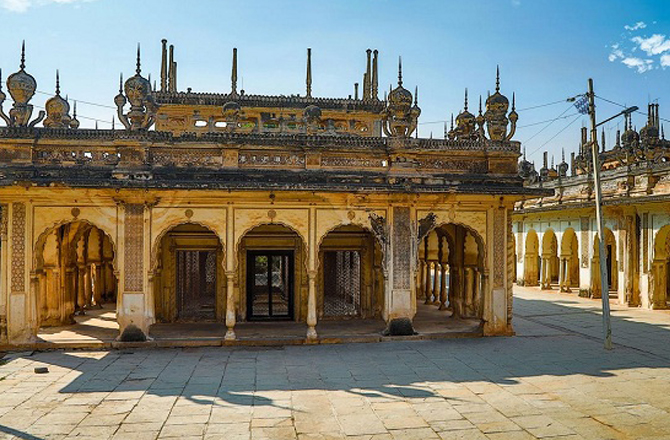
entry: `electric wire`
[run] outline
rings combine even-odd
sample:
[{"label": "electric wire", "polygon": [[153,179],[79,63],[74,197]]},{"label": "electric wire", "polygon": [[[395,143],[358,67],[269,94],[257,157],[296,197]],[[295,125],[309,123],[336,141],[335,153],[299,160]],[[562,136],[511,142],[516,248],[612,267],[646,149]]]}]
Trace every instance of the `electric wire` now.
[{"label": "electric wire", "polygon": [[[116,107],[115,107],[108,105],[87,101],[71,98],[69,98],[81,104],[83,104],[100,107],[109,109],[116,110]],[[53,96],[53,93],[50,93],[42,91],[37,90],[36,93],[42,94],[45,95]]]},{"label": "electric wire", "polygon": [[[598,95],[595,95],[595,97],[601,100],[609,103],[623,108],[627,108],[627,106],[605,98]],[[635,111],[635,113],[637,113],[641,114],[648,117],[648,113],[644,112],[640,110]],[[670,122],[670,120],[665,118],[659,117],[659,120],[666,122]]]},{"label": "electric wire", "polygon": [[532,155],[541,149],[554,139],[568,128],[582,116],[581,114],[578,114],[574,119],[558,132],[539,147],[529,154]]},{"label": "electric wire", "polygon": [[571,103],[562,113],[555,118],[554,118],[549,121],[547,125],[546,125],[532,136],[529,138],[523,141],[522,143],[526,144],[543,132],[545,130],[551,126],[554,122],[562,118],[573,106]]}]

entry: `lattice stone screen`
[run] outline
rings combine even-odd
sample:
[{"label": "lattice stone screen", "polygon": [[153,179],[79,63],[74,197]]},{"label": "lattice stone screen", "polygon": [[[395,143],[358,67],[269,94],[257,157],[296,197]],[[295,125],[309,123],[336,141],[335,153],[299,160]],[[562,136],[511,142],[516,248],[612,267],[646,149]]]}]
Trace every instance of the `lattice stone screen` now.
[{"label": "lattice stone screen", "polygon": [[324,253],[324,316],[329,317],[339,317],[356,316],[360,314],[361,310],[361,257],[359,251],[329,251]]}]

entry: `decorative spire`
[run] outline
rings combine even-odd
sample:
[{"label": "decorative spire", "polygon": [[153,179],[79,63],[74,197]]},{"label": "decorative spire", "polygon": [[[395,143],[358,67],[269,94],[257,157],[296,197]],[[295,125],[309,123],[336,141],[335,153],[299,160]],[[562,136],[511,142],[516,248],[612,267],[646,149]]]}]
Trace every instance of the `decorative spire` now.
[{"label": "decorative spire", "polygon": [[515,111],[515,92],[513,92],[512,103],[512,111]]},{"label": "decorative spire", "polygon": [[378,51],[376,48],[373,52],[373,65],[372,69],[371,88],[371,95],[372,99],[378,100]]},{"label": "decorative spire", "polygon": [[452,130],[453,132],[454,126],[454,117],[453,113],[451,113],[451,117],[450,130]]},{"label": "decorative spire", "polygon": [[414,102],[414,106],[418,106],[418,86],[415,86],[415,93]]},{"label": "decorative spire", "polygon": [[123,94],[123,73],[120,73],[119,88],[119,93],[122,94]]},{"label": "decorative spire", "polygon": [[354,99],[357,100],[358,100],[359,90],[359,83],[354,83]]},{"label": "decorative spire", "polygon": [[20,69],[23,70],[24,70],[25,66],[25,40],[23,40],[22,43],[21,56]]},{"label": "decorative spire", "polygon": [[496,71],[496,92],[499,92],[500,88],[500,78],[499,67],[497,64]]},{"label": "decorative spire", "polygon": [[602,153],[603,152],[605,152],[606,148],[606,144],[605,133],[604,126],[601,133]]},{"label": "decorative spire", "polygon": [[366,67],[366,72],[364,76],[363,93],[363,99],[371,99],[371,80],[372,76],[371,67],[371,58],[372,50],[368,48],[366,51],[367,60]]},{"label": "decorative spire", "polygon": [[661,137],[664,141],[665,140],[664,127],[663,123],[662,125],[661,123]]},{"label": "decorative spire", "polygon": [[233,48],[233,55],[231,73],[231,94],[236,95],[237,93],[237,74],[238,76],[237,67],[237,48]]},{"label": "decorative spire", "polygon": [[523,151],[523,158],[525,161],[527,157],[526,154],[526,147],[524,144]]},{"label": "decorative spire", "polygon": [[402,86],[402,60],[401,56],[399,56],[399,60],[398,75],[398,86]]},{"label": "decorative spire", "polygon": [[73,119],[76,119],[77,115],[77,102],[75,99],[73,107]]},{"label": "decorative spire", "polygon": [[141,68],[140,49],[140,45],[138,42],[137,49],[137,55],[136,70],[136,74],[139,75],[141,74]]},{"label": "decorative spire", "polygon": [[175,66],[174,57],[174,45],[169,45],[168,69],[168,92],[172,92],[176,91],[175,74],[174,70]]},{"label": "decorative spire", "polygon": [[562,150],[562,162],[565,162],[565,151],[563,147]]},{"label": "decorative spire", "polygon": [[444,139],[447,139],[448,135],[448,126],[446,120],[444,123]]},{"label": "decorative spire", "polygon": [[464,111],[467,112],[468,110],[468,90],[466,86],[465,90],[464,105]]},{"label": "decorative spire", "polygon": [[164,93],[167,89],[167,74],[168,76],[167,69],[167,39],[161,39],[162,46],[161,53],[161,71],[160,78],[161,80],[160,91]]},{"label": "decorative spire", "polygon": [[311,58],[311,48],[307,48],[307,60],[306,83],[306,97],[311,98],[312,85],[312,81]]},{"label": "decorative spire", "polygon": [[56,87],[55,92],[57,96],[60,96],[60,92],[59,75],[59,71],[57,68],[56,75]]},{"label": "decorative spire", "polygon": [[479,99],[479,116],[482,116],[482,97],[480,94]]}]

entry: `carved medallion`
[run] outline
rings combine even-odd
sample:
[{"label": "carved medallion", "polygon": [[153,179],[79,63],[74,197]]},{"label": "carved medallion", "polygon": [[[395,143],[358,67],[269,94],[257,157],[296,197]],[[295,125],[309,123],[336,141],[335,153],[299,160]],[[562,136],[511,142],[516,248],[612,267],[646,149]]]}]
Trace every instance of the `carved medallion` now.
[{"label": "carved medallion", "polygon": [[192,209],[186,209],[185,212],[185,216],[189,219],[191,219],[193,217],[194,213]]},{"label": "carved medallion", "polygon": [[270,209],[267,213],[268,218],[272,221],[275,219],[277,214],[275,210],[274,209]]},{"label": "carved medallion", "polygon": [[71,209],[71,214],[76,220],[80,214],[80,209],[76,207]]},{"label": "carved medallion", "polygon": [[351,221],[353,221],[356,215],[354,211],[349,211],[347,214],[348,219]]}]

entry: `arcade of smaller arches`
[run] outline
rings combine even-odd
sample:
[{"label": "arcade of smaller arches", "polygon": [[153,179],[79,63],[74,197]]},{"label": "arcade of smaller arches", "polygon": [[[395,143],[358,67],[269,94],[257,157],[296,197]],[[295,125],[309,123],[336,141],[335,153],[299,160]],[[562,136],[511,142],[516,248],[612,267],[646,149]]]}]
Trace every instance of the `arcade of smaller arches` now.
[{"label": "arcade of smaller arches", "polygon": [[559,268],[558,243],[556,235],[552,229],[549,229],[543,233],[542,244],[540,274],[540,285],[542,289],[551,289],[552,284],[557,284],[559,280]]},{"label": "arcade of smaller arches", "polygon": [[562,292],[571,292],[573,288],[579,288],[580,274],[579,249],[577,235],[573,228],[568,228],[563,233],[561,241],[559,275],[559,287]]},{"label": "arcade of smaller arches", "polygon": [[[609,228],[605,228],[605,242],[604,242],[607,273],[607,281],[609,289],[608,294],[613,291],[617,291],[618,287],[618,268],[616,242],[615,236]],[[602,294],[602,287],[600,271],[600,263],[599,240],[597,232],[594,237],[593,248],[593,255],[591,263],[591,271],[592,275],[591,284],[591,296],[594,298],[600,298]]]},{"label": "arcade of smaller arches", "polygon": [[482,296],[484,263],[483,254],[483,244],[480,237],[467,227],[456,224],[444,224],[430,231],[419,244],[418,251],[419,268],[416,283],[416,294],[417,300],[427,306],[433,306],[440,310],[448,310],[453,318],[482,318],[483,302]]},{"label": "arcade of smaller arches", "polygon": [[118,289],[118,282],[114,267],[114,246],[110,238],[100,229],[92,224],[82,221],[74,221],[56,227],[41,236],[35,247],[36,263],[34,273],[34,280],[37,284],[37,319],[39,327],[53,327],[74,324],[81,319],[75,319],[76,316],[83,316],[91,313],[95,315],[106,313],[113,315],[112,320],[116,320],[116,304]]},{"label": "arcade of smaller arches", "polygon": [[525,286],[538,286],[540,283],[540,259],[538,235],[534,229],[530,229],[526,234],[526,241],[524,251],[524,276],[523,281]]}]

